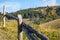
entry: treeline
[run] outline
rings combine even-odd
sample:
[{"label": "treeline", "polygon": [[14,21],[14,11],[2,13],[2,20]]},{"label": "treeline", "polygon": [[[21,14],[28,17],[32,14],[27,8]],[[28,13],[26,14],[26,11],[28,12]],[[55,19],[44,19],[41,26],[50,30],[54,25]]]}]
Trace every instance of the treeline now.
[{"label": "treeline", "polygon": [[20,10],[16,12],[11,13],[11,14],[16,15],[20,14],[24,17],[22,18],[28,18],[32,21],[34,22],[32,23],[37,23],[38,24],[51,21],[56,19],[60,18],[60,6],[46,6],[48,7],[44,7],[32,8],[21,10]]},{"label": "treeline", "polygon": [[16,12],[10,13],[15,15],[19,14],[22,14],[23,18],[35,18],[33,17],[38,18],[39,17],[40,18],[44,18],[48,17],[49,18],[50,17],[54,19],[54,17],[57,18],[54,16],[60,16],[60,6],[55,6],[51,7],[47,6],[48,7],[44,7],[32,8],[21,10],[20,10]]},{"label": "treeline", "polygon": [[52,7],[46,6],[48,7],[44,7],[32,8],[21,10],[20,10],[16,12],[10,13],[14,15],[21,14],[22,14],[23,18],[34,18],[35,16],[35,18],[39,17],[40,18],[44,18],[54,16],[60,16],[60,7],[59,6],[53,7]]},{"label": "treeline", "polygon": [[60,18],[60,6],[46,6],[48,7],[44,7],[32,8],[27,9],[16,11],[18,12],[11,12],[10,14],[17,16],[19,14],[20,14],[24,17],[22,18],[28,18],[35,21],[35,20],[39,20],[41,22],[46,22],[57,19],[58,18]]}]

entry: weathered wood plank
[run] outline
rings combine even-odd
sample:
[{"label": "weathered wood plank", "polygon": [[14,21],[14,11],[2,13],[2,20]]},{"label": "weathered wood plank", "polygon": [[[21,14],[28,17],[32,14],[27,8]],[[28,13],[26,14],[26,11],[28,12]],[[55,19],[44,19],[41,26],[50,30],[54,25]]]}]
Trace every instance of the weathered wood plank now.
[{"label": "weathered wood plank", "polygon": [[[7,14],[6,13],[5,11],[7,10],[5,10],[6,8],[4,4],[3,7],[3,15]],[[3,23],[2,27],[5,27],[5,15],[3,18]]]},{"label": "weathered wood plank", "polygon": [[[18,40],[23,40],[23,31],[20,33],[18,33],[18,38],[19,36]],[[18,15],[18,20],[19,18],[18,23],[18,25],[21,25],[22,21],[22,15]],[[19,27],[18,26],[18,28],[19,28]],[[19,31],[19,30],[18,29],[18,31]]]}]

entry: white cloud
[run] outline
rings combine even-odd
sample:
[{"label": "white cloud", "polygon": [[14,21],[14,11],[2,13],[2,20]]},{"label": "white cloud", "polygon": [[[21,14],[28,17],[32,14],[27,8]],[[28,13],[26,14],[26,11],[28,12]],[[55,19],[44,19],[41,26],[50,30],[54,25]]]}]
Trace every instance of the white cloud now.
[{"label": "white cloud", "polygon": [[[5,3],[0,3],[0,8],[3,8],[3,5],[5,5],[7,10],[5,11],[13,12],[11,11],[16,11],[20,9],[21,8],[21,4],[17,2],[3,2]],[[10,8],[10,11],[9,10]]]},{"label": "white cloud", "polygon": [[43,5],[45,6],[49,5],[47,6],[52,6],[56,5],[56,0],[43,0]]}]

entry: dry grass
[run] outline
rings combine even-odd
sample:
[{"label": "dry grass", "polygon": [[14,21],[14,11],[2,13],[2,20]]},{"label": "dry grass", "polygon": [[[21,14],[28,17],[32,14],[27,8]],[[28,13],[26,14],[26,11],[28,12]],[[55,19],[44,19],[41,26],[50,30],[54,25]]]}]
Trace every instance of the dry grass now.
[{"label": "dry grass", "polygon": [[54,29],[60,29],[60,19],[59,19],[52,21],[39,25],[45,28],[48,28],[51,29],[49,28]]},{"label": "dry grass", "polygon": [[[49,22],[45,24],[37,25],[32,23],[28,24],[30,25],[39,32],[40,32],[48,37],[49,37],[50,40],[60,40],[60,29],[55,28],[55,25],[60,25],[60,21],[59,23],[60,19],[57,19],[57,20]],[[11,21],[7,21],[6,24],[6,28],[4,29],[3,30],[1,26],[0,29],[0,39],[3,40],[18,40],[18,36],[17,33],[18,35],[18,30],[16,29],[18,29],[17,25],[17,21],[13,20],[9,20]],[[28,40],[28,39],[25,33],[24,34],[23,40],[24,38],[24,40]],[[48,26],[51,25],[53,26]],[[0,24],[1,24],[1,23],[0,22]]]},{"label": "dry grass", "polygon": [[18,40],[17,31],[18,27],[17,29],[17,22],[12,20],[11,21],[7,21],[6,23],[6,27],[4,28],[0,27],[0,39],[3,40]]}]

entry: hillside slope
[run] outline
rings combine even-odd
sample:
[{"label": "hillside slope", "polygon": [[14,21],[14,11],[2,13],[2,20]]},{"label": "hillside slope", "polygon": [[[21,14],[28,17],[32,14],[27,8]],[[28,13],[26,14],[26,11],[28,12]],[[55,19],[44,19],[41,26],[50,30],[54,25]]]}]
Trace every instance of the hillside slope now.
[{"label": "hillside slope", "polygon": [[[40,22],[40,23],[44,23],[55,20],[56,19],[60,19],[60,6],[45,6],[47,7],[43,7],[31,8],[27,9],[19,10],[15,12],[10,13],[13,15],[17,15],[20,14],[24,17],[22,18],[28,18],[33,21],[36,19],[33,18],[39,18]],[[36,21],[37,21],[38,20],[36,20]]]},{"label": "hillside slope", "polygon": [[49,28],[60,29],[60,19],[57,19],[52,21],[39,25],[42,27]]}]

